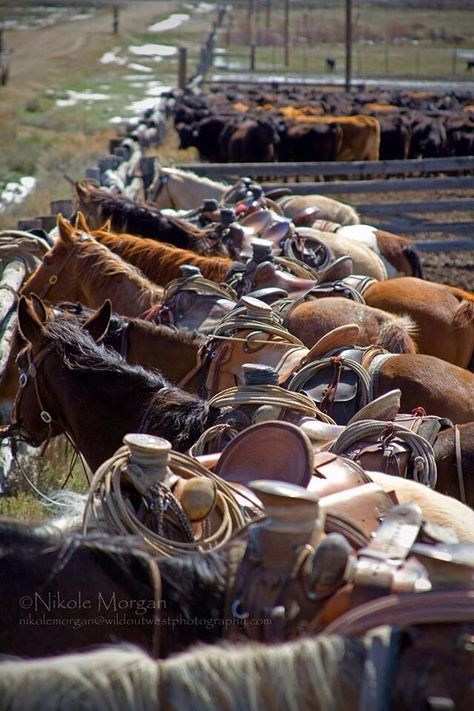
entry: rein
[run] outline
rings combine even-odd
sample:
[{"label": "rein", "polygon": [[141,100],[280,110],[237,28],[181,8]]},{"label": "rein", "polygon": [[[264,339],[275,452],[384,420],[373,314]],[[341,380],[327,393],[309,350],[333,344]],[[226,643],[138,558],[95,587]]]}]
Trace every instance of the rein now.
[{"label": "rein", "polygon": [[460,492],[460,499],[462,503],[467,505],[467,501],[464,477],[462,463],[461,433],[460,429],[458,425],[454,425],[454,441],[455,449],[456,467],[458,479],[458,483]]}]

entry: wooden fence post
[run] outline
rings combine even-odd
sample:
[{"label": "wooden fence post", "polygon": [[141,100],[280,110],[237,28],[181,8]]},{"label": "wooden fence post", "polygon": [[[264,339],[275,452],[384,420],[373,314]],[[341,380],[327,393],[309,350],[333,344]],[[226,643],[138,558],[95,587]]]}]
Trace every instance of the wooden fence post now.
[{"label": "wooden fence post", "polygon": [[178,47],[178,89],[184,89],[186,85],[187,77],[187,48],[183,47]]}]

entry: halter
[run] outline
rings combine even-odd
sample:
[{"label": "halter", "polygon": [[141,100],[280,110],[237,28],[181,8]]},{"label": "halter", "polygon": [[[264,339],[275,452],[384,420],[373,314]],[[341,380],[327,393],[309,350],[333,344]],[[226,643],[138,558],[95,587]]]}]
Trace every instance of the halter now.
[{"label": "halter", "polygon": [[[55,285],[58,281],[61,274],[66,266],[78,249],[78,245],[76,245],[66,254],[56,273],[51,275],[48,280],[41,292],[37,294],[40,298],[44,298],[48,292],[51,287]],[[79,243],[86,241],[92,241],[92,238],[84,232],[80,231]]]},{"label": "halter", "polygon": [[155,190],[152,198],[155,203],[159,197],[166,187],[167,189],[169,199],[171,204],[171,208],[175,210],[179,209],[176,205],[170,190],[169,185],[170,175],[163,173],[158,176],[158,184]]}]

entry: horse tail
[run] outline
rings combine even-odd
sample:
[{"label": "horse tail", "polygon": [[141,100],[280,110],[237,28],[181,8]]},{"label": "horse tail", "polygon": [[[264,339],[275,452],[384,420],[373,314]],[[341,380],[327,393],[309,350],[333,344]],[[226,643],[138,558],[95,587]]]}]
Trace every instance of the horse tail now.
[{"label": "horse tail", "polygon": [[402,248],[402,252],[409,264],[413,272],[412,276],[423,279],[424,275],[421,260],[418,252],[411,245],[407,245]]},{"label": "horse tail", "polygon": [[413,320],[408,315],[402,316],[394,316],[380,325],[379,337],[376,344],[383,347],[392,353],[404,353],[415,354],[417,351],[417,347],[412,335],[416,333],[417,327]]},{"label": "horse tail", "polygon": [[474,322],[474,297],[471,301],[464,298],[459,304],[454,315],[453,321],[454,325],[458,328],[462,328]]}]

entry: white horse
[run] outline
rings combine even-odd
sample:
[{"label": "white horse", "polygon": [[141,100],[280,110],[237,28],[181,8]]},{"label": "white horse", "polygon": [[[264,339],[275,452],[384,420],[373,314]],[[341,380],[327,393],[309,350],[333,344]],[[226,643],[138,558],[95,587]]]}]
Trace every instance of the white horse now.
[{"label": "white horse", "polygon": [[197,175],[191,171],[187,171],[171,167],[165,168],[155,161],[155,176],[147,192],[147,200],[160,209],[169,208],[176,210],[192,210],[200,207],[205,199],[213,198],[220,201],[224,193],[228,191],[231,186],[225,183],[212,180],[206,177]]}]

